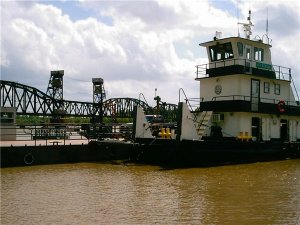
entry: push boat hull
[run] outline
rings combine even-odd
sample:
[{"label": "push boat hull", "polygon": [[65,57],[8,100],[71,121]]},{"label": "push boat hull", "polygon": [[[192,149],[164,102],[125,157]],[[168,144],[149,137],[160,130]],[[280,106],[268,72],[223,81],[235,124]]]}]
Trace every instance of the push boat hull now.
[{"label": "push boat hull", "polygon": [[263,161],[280,160],[290,158],[300,158],[300,146],[299,142],[295,143],[275,142],[241,142],[232,140],[220,141],[212,140],[214,141],[201,141],[183,140],[179,142],[175,140],[152,139],[135,140],[139,143],[135,145],[134,156],[132,159],[140,163],[153,164],[169,166],[200,166],[220,164],[248,163],[253,162]]}]

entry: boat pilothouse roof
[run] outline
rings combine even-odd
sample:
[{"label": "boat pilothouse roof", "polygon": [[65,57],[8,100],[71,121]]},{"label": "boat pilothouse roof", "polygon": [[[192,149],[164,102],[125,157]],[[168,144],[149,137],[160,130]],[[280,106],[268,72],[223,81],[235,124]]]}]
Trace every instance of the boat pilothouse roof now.
[{"label": "boat pilothouse roof", "polygon": [[[235,37],[221,38],[220,32],[216,32],[216,36],[210,41],[199,44],[201,46],[206,48],[209,62],[209,64],[197,65],[196,80],[200,81],[200,97],[203,102],[215,102],[211,104],[202,104],[202,111],[240,111],[241,109],[234,108],[228,109],[217,105],[215,101],[234,100],[243,100],[251,102],[253,99],[253,89],[258,87],[257,94],[259,102],[277,105],[280,101],[284,101],[285,106],[288,105],[288,110],[284,110],[286,114],[296,115],[300,115],[299,106],[299,97],[292,78],[291,69],[286,67],[274,65],[271,59],[271,46],[269,37],[265,34],[261,39],[258,35],[254,40],[250,39],[252,23],[250,19],[251,12],[249,11],[248,23],[242,23],[245,33],[245,39],[239,36]],[[269,106],[264,110],[253,110],[265,113],[277,113],[273,106]],[[253,111],[250,106],[248,112]],[[298,109],[293,109],[294,105]],[[242,111],[246,111],[244,107]]]}]

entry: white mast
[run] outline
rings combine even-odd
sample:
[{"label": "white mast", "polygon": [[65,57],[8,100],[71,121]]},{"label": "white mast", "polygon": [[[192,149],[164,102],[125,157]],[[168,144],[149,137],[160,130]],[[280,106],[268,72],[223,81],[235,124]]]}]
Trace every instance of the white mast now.
[{"label": "white mast", "polygon": [[251,21],[251,10],[249,10],[249,15],[247,19],[247,23],[239,23],[237,24],[243,25],[244,32],[245,36],[245,38],[250,39],[251,34],[252,36],[251,26],[254,26]]}]

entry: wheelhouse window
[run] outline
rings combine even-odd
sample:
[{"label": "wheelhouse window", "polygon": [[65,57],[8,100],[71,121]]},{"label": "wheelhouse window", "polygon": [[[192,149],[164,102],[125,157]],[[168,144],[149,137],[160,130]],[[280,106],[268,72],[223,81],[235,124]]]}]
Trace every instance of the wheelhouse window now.
[{"label": "wheelhouse window", "polygon": [[228,43],[221,44],[209,47],[210,54],[212,62],[213,61],[215,61],[229,59],[234,57],[233,54],[232,45],[229,41]]},{"label": "wheelhouse window", "polygon": [[264,93],[270,93],[270,83],[268,82],[264,82]]},{"label": "wheelhouse window", "polygon": [[238,42],[237,43],[238,52],[239,56],[243,56],[243,44],[244,43]]},{"label": "wheelhouse window", "polygon": [[275,84],[274,87],[274,94],[280,95],[280,84]]},{"label": "wheelhouse window", "polygon": [[250,59],[250,55],[251,57],[250,53],[251,51],[249,47],[247,48],[246,49],[246,59]]},{"label": "wheelhouse window", "polygon": [[259,61],[263,61],[264,59],[263,60],[264,56],[264,52],[262,48],[260,48],[254,47],[254,60]]}]

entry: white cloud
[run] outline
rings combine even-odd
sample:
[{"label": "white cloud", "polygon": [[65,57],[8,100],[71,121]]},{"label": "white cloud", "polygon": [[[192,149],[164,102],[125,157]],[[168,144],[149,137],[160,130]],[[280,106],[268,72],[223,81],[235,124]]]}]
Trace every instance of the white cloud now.
[{"label": "white cloud", "polygon": [[[190,97],[199,97],[199,83],[195,81],[195,65],[205,63],[206,50],[199,47],[198,43],[210,40],[214,36],[215,30],[222,31],[223,36],[237,36],[237,18],[226,11],[217,8],[209,1],[82,1],[76,2],[85,12],[89,10],[96,11],[100,17],[94,17],[73,21],[65,11],[50,4],[52,2],[1,2],[2,17],[1,48],[1,69],[3,78],[35,86],[40,89],[45,91],[51,70],[65,69],[64,98],[72,100],[92,101],[92,77],[102,77],[109,97],[132,97],[137,98],[140,92],[152,100],[154,96],[154,89],[158,88],[158,92],[165,101],[177,103],[178,99],[178,89],[183,88]],[[269,5],[269,31],[273,40],[274,48],[280,55],[273,52],[273,63],[285,66],[295,67],[299,64],[299,17],[299,2],[279,1],[266,2],[256,1],[251,3],[252,15],[255,26],[254,31],[263,34],[266,15],[266,5]],[[239,7],[244,10],[240,12],[240,18],[246,18],[249,5],[248,1],[239,1]],[[112,23],[108,24],[102,20],[103,16],[111,19]],[[300,76],[294,78],[299,90],[300,84]],[[283,27],[275,27],[280,22],[287,25]],[[297,67],[294,72],[300,72]],[[288,23],[284,22],[287,17]]]},{"label": "white cloud", "polygon": [[0,66],[3,67],[9,67],[10,63],[9,59],[8,59],[6,51],[5,51],[1,49],[1,59]]}]

